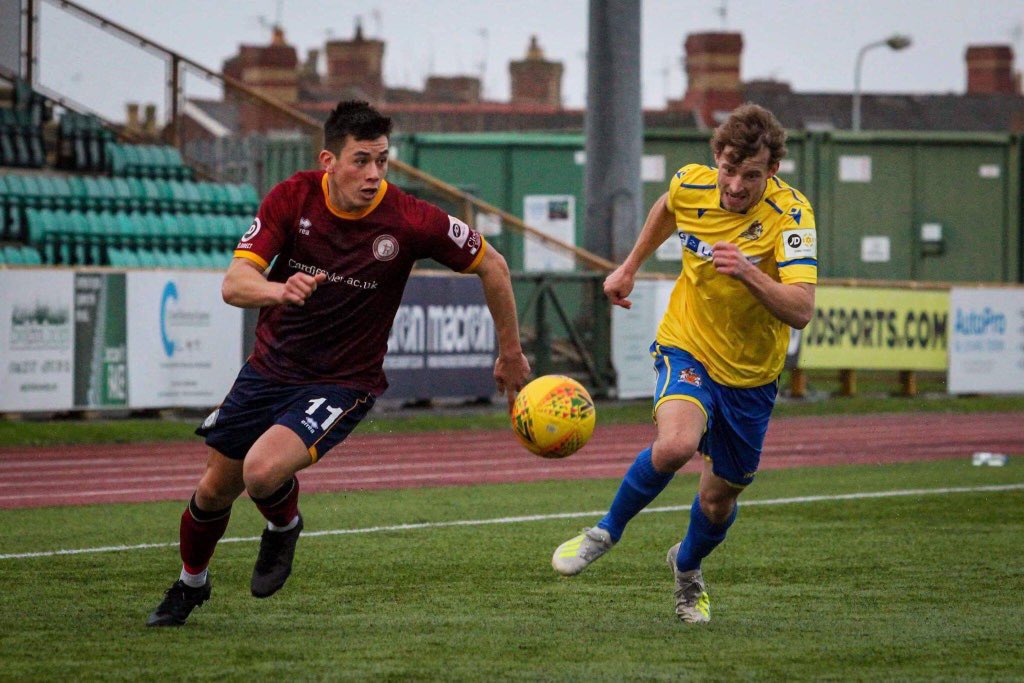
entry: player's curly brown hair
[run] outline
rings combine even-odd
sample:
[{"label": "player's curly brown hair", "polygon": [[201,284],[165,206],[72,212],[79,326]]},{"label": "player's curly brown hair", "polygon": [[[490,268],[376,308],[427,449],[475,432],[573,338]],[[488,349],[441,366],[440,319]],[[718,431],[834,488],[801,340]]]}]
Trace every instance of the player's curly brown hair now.
[{"label": "player's curly brown hair", "polygon": [[769,149],[769,167],[773,166],[786,156],[787,150],[785,144],[787,134],[777,119],[769,110],[752,103],[745,103],[733,111],[725,121],[716,128],[710,142],[711,148],[717,158],[727,146],[732,148],[726,157],[731,164],[741,164],[744,160],[757,154],[761,148]]}]

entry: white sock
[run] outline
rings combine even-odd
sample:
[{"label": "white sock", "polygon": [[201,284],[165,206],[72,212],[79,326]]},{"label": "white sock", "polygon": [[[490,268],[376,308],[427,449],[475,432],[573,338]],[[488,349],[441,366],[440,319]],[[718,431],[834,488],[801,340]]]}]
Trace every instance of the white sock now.
[{"label": "white sock", "polygon": [[267,526],[268,529],[275,532],[284,532],[292,530],[297,525],[299,518],[298,513],[287,525],[283,526],[275,526],[272,522],[268,521]]},{"label": "white sock", "polygon": [[183,566],[179,579],[187,585],[196,588],[205,585],[208,574],[208,569],[205,569],[201,572],[197,574],[189,574]]}]

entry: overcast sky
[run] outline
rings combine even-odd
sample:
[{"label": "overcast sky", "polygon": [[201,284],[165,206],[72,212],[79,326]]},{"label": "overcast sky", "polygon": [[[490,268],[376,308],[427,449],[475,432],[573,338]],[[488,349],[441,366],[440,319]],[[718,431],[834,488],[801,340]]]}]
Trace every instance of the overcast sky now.
[{"label": "overcast sky", "polygon": [[[913,46],[898,53],[881,47],[866,54],[861,85],[865,92],[935,93],[965,91],[966,79],[964,52],[969,44],[1003,44],[1013,46],[1018,70],[1024,50],[1024,0],[705,0],[643,0],[642,5],[642,93],[645,108],[663,108],[666,98],[678,99],[684,93],[683,44],[687,33],[722,30],[741,32],[744,42],[741,71],[742,79],[770,78],[787,81],[799,92],[852,91],[856,55],[860,47],[898,32],[912,36]],[[224,59],[236,53],[239,44],[265,44],[269,39],[268,25],[279,19],[302,60],[310,48],[322,48],[326,40],[351,38],[358,16],[368,36],[385,40],[385,83],[421,89],[427,75],[483,75],[484,94],[487,99],[509,99],[508,61],[523,58],[531,35],[536,35],[548,59],[564,63],[563,105],[584,107],[586,87],[587,0],[402,0],[347,2],[336,0],[81,0],[76,1],[206,66],[219,70]],[[45,54],[64,54],[75,42],[79,61],[49,69],[45,76],[53,85],[73,83],[86,97],[99,90],[110,100],[117,97],[108,74],[101,76],[87,62],[92,40],[74,40],[85,33],[72,29],[43,3],[47,21],[40,40]],[[118,66],[136,62],[136,57],[124,56]]]}]

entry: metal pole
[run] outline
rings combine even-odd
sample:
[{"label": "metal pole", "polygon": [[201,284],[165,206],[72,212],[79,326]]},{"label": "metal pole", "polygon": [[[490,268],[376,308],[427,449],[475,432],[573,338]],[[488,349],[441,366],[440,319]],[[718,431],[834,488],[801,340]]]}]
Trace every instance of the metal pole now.
[{"label": "metal pole", "polygon": [[863,47],[858,52],[855,63],[854,84],[852,106],[852,110],[851,129],[855,131],[861,130],[861,74],[863,58],[866,51],[871,47],[878,43],[874,43]]},{"label": "metal pole", "polygon": [[590,0],[589,9],[587,112],[585,122],[586,141],[585,192],[585,249],[616,262],[623,260],[631,248],[639,232],[644,207],[640,174],[643,139],[643,127],[640,92],[640,26],[641,8],[639,0]]},{"label": "metal pole", "polygon": [[36,46],[36,37],[38,14],[35,0],[27,0],[24,7],[25,17],[25,32],[24,72],[21,75],[28,84],[35,86]]},{"label": "metal pole", "polygon": [[861,131],[861,75],[863,59],[866,52],[873,48],[887,45],[889,39],[870,43],[862,47],[858,52],[855,64],[853,100],[852,103],[852,118],[851,129],[855,131]]}]

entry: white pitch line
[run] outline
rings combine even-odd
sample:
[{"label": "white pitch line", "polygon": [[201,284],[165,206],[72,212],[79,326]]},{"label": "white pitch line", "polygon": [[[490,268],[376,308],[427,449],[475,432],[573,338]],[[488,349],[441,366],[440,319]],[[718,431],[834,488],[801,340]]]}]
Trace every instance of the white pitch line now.
[{"label": "white pitch line", "polygon": [[[441,522],[429,522],[304,532],[303,538],[312,537],[366,534],[401,531],[519,523],[553,520],[603,516],[606,510],[555,513],[469,520],[457,520]],[[948,487],[929,489],[910,489],[891,491],[863,492],[847,494],[804,496],[799,497],[742,501],[743,506],[770,506],[818,502],[824,502],[925,495],[940,495],[960,493],[997,492],[1024,490],[1024,483],[967,487]],[[158,548],[177,547],[179,542],[167,542],[44,551],[0,554],[0,560],[20,559],[153,549]],[[691,504],[684,505],[645,508],[642,513],[680,512],[690,510]],[[220,543],[255,542],[260,540],[260,536],[222,538]]]}]

